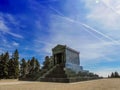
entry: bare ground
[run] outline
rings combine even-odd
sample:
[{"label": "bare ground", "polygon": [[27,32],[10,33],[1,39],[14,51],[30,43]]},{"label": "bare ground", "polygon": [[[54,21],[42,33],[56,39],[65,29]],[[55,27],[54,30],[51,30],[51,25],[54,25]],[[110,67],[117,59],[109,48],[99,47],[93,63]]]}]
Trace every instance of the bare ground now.
[{"label": "bare ground", "polygon": [[25,81],[9,80],[0,80],[0,90],[120,90],[120,79],[102,79],[100,80],[96,80],[88,81],[73,83],[56,83],[40,82],[29,82]]}]

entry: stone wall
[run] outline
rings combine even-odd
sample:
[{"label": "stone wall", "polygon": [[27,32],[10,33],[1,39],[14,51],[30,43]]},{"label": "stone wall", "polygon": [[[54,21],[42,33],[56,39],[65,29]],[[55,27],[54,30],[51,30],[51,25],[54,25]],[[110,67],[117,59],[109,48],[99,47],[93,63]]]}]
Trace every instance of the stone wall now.
[{"label": "stone wall", "polygon": [[79,55],[79,53],[69,49],[68,47],[66,50],[66,61],[65,65],[66,67],[64,68],[69,68],[76,72],[82,71],[82,66],[80,66]]},{"label": "stone wall", "polygon": [[77,64],[75,65],[80,65],[79,57],[79,53],[73,51],[68,49],[66,49],[66,63]]}]

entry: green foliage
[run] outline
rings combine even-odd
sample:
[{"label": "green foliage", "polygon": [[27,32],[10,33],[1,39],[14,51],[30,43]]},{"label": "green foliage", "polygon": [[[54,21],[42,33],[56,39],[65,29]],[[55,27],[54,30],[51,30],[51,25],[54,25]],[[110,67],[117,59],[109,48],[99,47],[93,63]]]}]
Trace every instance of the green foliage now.
[{"label": "green foliage", "polygon": [[33,80],[40,71],[40,65],[38,61],[35,57],[32,57],[32,59],[27,61],[23,58],[21,61],[20,66],[20,78],[22,79]]},{"label": "green foliage", "polygon": [[25,61],[24,57],[19,64],[19,53],[17,49],[16,49],[12,55],[11,59],[8,52],[7,52],[3,54],[0,55],[0,79],[10,79],[8,78],[13,79],[17,79],[19,76],[23,78],[23,77],[26,78],[27,78],[27,76],[32,78],[38,73],[40,72],[40,65],[38,60],[34,57],[32,57],[32,59],[27,61],[26,59]]},{"label": "green foliage", "polygon": [[47,57],[46,55],[45,60],[43,63],[43,68],[41,69],[51,69],[49,68],[50,64],[50,59],[48,55]]},{"label": "green foliage", "polygon": [[107,77],[110,78],[120,78],[120,76],[118,72],[116,71],[117,72],[113,72],[112,71],[111,76]]},{"label": "green foliage", "polygon": [[0,57],[0,78],[8,78],[8,65],[9,57],[9,53],[7,51],[5,54],[1,54]]},{"label": "green foliage", "polygon": [[24,58],[21,60],[20,67],[20,75],[21,77],[25,77],[25,76],[27,73],[27,63],[25,59]]},{"label": "green foliage", "polygon": [[14,64],[14,60],[12,59],[10,59],[8,63],[8,75],[10,79],[14,79],[15,75],[14,72],[15,74],[14,70],[15,72]]},{"label": "green foliage", "polygon": [[40,64],[36,58],[35,63],[36,61],[35,70],[34,68],[35,72],[39,72],[40,70]]},{"label": "green foliage", "polygon": [[18,78],[19,76],[19,54],[17,48],[13,54],[13,57],[12,58],[14,62],[14,78]]},{"label": "green foliage", "polygon": [[118,73],[119,72],[115,72],[114,74],[116,78],[120,77]]}]

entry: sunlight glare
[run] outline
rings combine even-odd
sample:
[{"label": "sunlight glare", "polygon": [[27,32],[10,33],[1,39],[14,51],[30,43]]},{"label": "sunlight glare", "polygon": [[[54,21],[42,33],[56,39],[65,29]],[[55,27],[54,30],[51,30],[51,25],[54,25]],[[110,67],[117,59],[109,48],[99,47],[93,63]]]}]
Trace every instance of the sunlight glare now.
[{"label": "sunlight glare", "polygon": [[101,1],[97,0],[94,2],[98,3]]}]

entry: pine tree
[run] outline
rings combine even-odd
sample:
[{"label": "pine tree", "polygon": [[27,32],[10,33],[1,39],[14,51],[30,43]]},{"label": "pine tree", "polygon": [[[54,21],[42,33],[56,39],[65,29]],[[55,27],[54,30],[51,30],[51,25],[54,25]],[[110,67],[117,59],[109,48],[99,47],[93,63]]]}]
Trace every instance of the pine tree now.
[{"label": "pine tree", "polygon": [[14,79],[15,75],[15,70],[14,66],[15,68],[14,62],[15,61],[11,58],[8,63],[8,75],[10,79]]},{"label": "pine tree", "polygon": [[27,73],[27,67],[28,69],[27,64],[27,63],[25,59],[24,58],[21,60],[20,69],[20,75],[21,77],[25,77]]},{"label": "pine tree", "polygon": [[33,74],[34,72],[36,62],[35,57],[32,57],[31,62],[30,60],[30,65],[31,69],[30,70],[30,74]]},{"label": "pine tree", "polygon": [[36,66],[35,64],[35,69],[34,70],[36,73],[40,71],[40,65],[37,59],[35,61]]},{"label": "pine tree", "polygon": [[32,61],[28,60],[27,63],[27,74],[31,73],[30,72],[31,68],[30,62]]},{"label": "pine tree", "polygon": [[46,55],[45,60],[43,63],[43,68],[41,69],[49,69],[50,60],[49,62],[50,59],[48,55],[47,57]]},{"label": "pine tree", "polygon": [[119,76],[118,72],[114,72],[115,78],[118,78]]},{"label": "pine tree", "polygon": [[18,78],[19,76],[19,54],[17,48],[13,54],[12,58],[14,61],[14,78]]},{"label": "pine tree", "polygon": [[3,79],[4,78],[3,67],[3,60],[4,54],[1,54],[0,57],[0,79]]},{"label": "pine tree", "polygon": [[0,78],[8,78],[8,65],[9,57],[9,53],[7,51],[5,54],[1,54],[0,57]]},{"label": "pine tree", "polygon": [[114,78],[115,76],[113,72],[111,74],[111,78]]},{"label": "pine tree", "polygon": [[6,52],[3,58],[3,74],[4,78],[8,78],[8,64],[9,58],[9,54],[10,53]]}]

